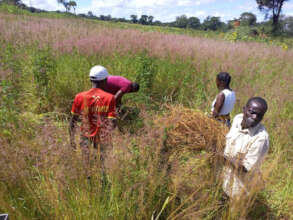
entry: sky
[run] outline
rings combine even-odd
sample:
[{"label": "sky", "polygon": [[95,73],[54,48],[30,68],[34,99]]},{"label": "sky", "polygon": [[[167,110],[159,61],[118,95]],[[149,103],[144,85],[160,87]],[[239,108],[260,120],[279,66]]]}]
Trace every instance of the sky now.
[{"label": "sky", "polygon": [[[260,12],[257,8],[256,0],[74,0],[77,4],[76,13],[83,13],[87,14],[90,10],[95,16],[106,15],[110,15],[116,18],[123,18],[130,19],[130,15],[137,15],[138,19],[142,15],[151,15],[154,17],[154,21],[157,20],[164,22],[168,22],[175,21],[177,16],[185,15],[188,17],[197,17],[202,21],[208,16],[214,16],[221,17],[221,21],[225,22],[232,19],[240,17],[241,13],[246,12],[253,12],[257,17],[257,21],[264,21],[264,14]],[[60,10],[63,11],[66,9],[62,5],[57,3],[57,0],[22,0],[23,3],[29,6],[50,11]],[[282,13],[288,16],[293,16],[293,1],[291,0],[284,3]]]}]

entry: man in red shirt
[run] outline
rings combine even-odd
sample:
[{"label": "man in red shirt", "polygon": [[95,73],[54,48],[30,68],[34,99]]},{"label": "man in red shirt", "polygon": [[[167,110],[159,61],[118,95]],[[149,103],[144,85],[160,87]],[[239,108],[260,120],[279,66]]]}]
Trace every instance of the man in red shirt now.
[{"label": "man in red shirt", "polygon": [[87,168],[89,168],[90,154],[89,146],[92,142],[96,150],[99,143],[100,145],[100,154],[102,162],[104,157],[105,146],[101,145],[109,141],[109,135],[115,126],[115,116],[116,106],[115,97],[111,94],[105,92],[106,80],[109,75],[107,69],[102,66],[95,66],[91,68],[89,76],[92,83],[92,87],[90,90],[79,93],[76,95],[72,106],[72,117],[70,121],[70,127],[69,131],[70,137],[70,143],[73,148],[77,148],[74,140],[75,136],[75,130],[77,121],[81,120],[81,137],[80,144],[82,152]]},{"label": "man in red shirt", "polygon": [[134,82],[132,82],[124,77],[120,76],[113,76],[111,75],[107,77],[107,83],[105,89],[105,91],[114,95],[115,97],[116,103],[118,108],[121,104],[121,101],[122,97],[125,93],[129,93],[136,92],[139,90],[139,84]]}]

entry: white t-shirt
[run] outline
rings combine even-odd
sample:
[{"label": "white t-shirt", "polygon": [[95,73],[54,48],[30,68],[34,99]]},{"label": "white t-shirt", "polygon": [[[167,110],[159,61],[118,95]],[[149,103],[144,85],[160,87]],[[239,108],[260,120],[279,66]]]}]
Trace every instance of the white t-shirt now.
[{"label": "white t-shirt", "polygon": [[259,176],[254,174],[260,174],[259,167],[267,152],[269,147],[269,139],[268,134],[263,125],[259,123],[254,127],[247,129],[242,129],[241,124],[243,118],[243,114],[239,114],[234,117],[232,126],[229,132],[226,136],[226,146],[224,151],[224,155],[231,158],[240,157],[242,158],[242,162],[248,173],[243,173],[238,175],[235,169],[230,166],[223,166],[223,189],[228,196],[233,197],[238,195],[243,191],[248,194],[249,190],[246,185],[250,182],[253,182],[251,178]]},{"label": "white t-shirt", "polygon": [[[223,89],[218,95],[222,93],[226,96],[225,97],[224,103],[219,113],[219,115],[226,115],[230,113],[232,111],[236,101],[236,97],[235,92],[228,89]],[[212,103],[212,106],[211,111],[213,112],[217,97],[216,97]]]}]

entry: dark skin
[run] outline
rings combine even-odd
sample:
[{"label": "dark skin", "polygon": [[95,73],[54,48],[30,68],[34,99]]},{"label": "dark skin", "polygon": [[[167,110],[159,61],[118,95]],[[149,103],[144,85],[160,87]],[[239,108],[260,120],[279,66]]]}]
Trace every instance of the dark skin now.
[{"label": "dark skin", "polygon": [[[80,122],[80,118],[79,115],[73,115],[69,123],[69,130],[70,140],[70,144],[72,148],[76,149],[76,143],[74,142],[75,138],[76,130],[76,125],[79,120]],[[105,90],[106,84],[106,80],[101,80],[103,81],[92,81],[92,88],[99,88],[103,90]],[[109,126],[109,130],[111,130],[115,128],[116,126],[116,120],[114,119],[109,119],[110,121]]]},{"label": "dark skin", "polygon": [[[261,104],[262,103],[255,101],[257,100],[253,100],[249,102],[243,108],[243,119],[241,123],[242,130],[243,129],[248,129],[253,127],[260,123],[266,111],[266,107]],[[242,171],[247,172],[246,168],[243,165],[243,156],[242,158],[240,154],[238,159],[238,157],[234,158],[229,158],[231,157],[224,156],[225,161],[226,161],[232,165],[232,166],[240,171]]]},{"label": "dark skin", "polygon": [[[117,91],[117,92],[114,96],[116,101],[116,105],[117,107],[121,106],[121,101],[122,97],[125,93],[121,90]],[[134,89],[132,85],[132,87],[130,93],[132,92],[136,92],[138,91]]]},{"label": "dark skin", "polygon": [[[225,95],[222,93],[221,93],[217,96],[216,101],[216,102],[214,106],[214,111],[213,109],[212,115],[213,117],[217,117],[219,115],[219,111],[220,112],[225,100]],[[216,80],[216,84],[218,89],[221,91],[225,89],[227,89],[231,90],[229,86],[224,82],[217,79]]]}]

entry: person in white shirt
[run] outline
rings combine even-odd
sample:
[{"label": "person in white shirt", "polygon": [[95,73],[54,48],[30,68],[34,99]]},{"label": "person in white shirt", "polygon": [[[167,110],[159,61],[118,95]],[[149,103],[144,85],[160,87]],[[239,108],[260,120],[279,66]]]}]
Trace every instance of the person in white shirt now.
[{"label": "person in white shirt", "polygon": [[229,127],[230,127],[230,114],[233,109],[234,106],[236,101],[236,96],[234,91],[230,88],[230,84],[231,78],[230,74],[226,72],[221,72],[217,74],[216,81],[217,88],[221,91],[220,92],[216,97],[212,103],[211,114],[211,116],[225,124]]},{"label": "person in white shirt", "polygon": [[249,99],[243,110],[243,114],[239,114],[234,117],[232,126],[229,132],[226,136],[226,145],[224,151],[224,157],[226,162],[223,168],[223,190],[230,199],[237,200],[243,196],[248,196],[251,189],[255,187],[260,182],[258,182],[261,177],[259,166],[267,153],[269,148],[269,136],[264,126],[260,123],[268,108],[265,100],[260,97],[254,97]]}]

